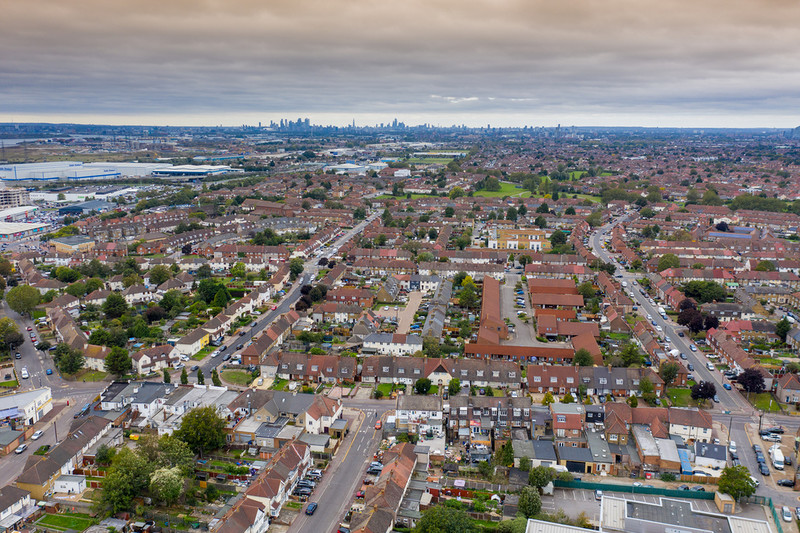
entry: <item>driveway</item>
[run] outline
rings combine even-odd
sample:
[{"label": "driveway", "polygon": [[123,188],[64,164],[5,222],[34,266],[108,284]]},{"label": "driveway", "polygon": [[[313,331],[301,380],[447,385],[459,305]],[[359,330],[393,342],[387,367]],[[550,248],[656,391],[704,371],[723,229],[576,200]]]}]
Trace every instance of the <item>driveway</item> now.
[{"label": "driveway", "polygon": [[418,291],[409,292],[408,302],[405,308],[400,311],[397,333],[407,334],[410,330],[410,326],[414,323],[414,317],[421,303],[423,295]]}]

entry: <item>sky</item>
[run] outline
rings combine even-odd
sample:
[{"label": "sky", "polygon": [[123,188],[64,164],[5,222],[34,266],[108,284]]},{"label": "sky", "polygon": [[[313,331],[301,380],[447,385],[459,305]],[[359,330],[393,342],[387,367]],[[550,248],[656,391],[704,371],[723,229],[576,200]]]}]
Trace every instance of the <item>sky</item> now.
[{"label": "sky", "polygon": [[800,117],[800,2],[789,0],[160,0],[36,0],[3,2],[0,45],[0,122],[63,122],[172,125],[250,125],[288,118],[309,117],[313,123],[369,125],[398,119],[409,124],[491,126],[577,126],[797,127]]}]

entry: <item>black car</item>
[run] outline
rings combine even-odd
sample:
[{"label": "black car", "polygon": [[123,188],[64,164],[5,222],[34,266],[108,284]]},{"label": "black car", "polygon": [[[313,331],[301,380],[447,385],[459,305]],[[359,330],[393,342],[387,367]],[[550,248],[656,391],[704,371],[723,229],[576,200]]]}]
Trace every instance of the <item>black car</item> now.
[{"label": "black car", "polygon": [[693,364],[689,363],[687,366],[688,370],[690,371],[694,371],[694,367]]},{"label": "black car", "polygon": [[769,428],[765,431],[769,432],[767,433],[783,434],[785,429],[781,426],[776,426]]},{"label": "black car", "polygon": [[231,355],[229,354],[225,354],[223,357],[223,361],[227,361],[231,359]]},{"label": "black car", "polygon": [[754,452],[758,453],[762,451],[760,445],[758,444],[753,444],[753,446],[752,447]]},{"label": "black car", "polygon": [[18,351],[16,354],[15,352],[15,359],[21,359],[21,355]]},{"label": "black car", "polygon": [[766,476],[770,475],[770,471],[766,464],[762,462],[763,463],[759,463],[760,471],[762,475]]},{"label": "black car", "polygon": [[737,452],[730,450],[729,453],[732,460],[738,460],[738,456]]},{"label": "black car", "polygon": [[777,485],[787,487],[794,487],[795,485],[795,481],[791,479],[781,479],[776,482]]},{"label": "black car", "polygon": [[756,452],[756,458],[757,462],[762,464],[766,462],[765,459],[765,457],[762,452],[758,451],[760,452]]},{"label": "black car", "polygon": [[685,336],[684,332],[680,331],[682,332],[678,332],[679,337],[685,337]]},{"label": "black car", "polygon": [[310,488],[300,487],[295,488],[295,489],[292,494],[296,496],[307,496],[311,495],[312,492]]},{"label": "black car", "polygon": [[239,344],[238,346],[237,344],[236,350],[240,350],[244,348],[244,344]]}]

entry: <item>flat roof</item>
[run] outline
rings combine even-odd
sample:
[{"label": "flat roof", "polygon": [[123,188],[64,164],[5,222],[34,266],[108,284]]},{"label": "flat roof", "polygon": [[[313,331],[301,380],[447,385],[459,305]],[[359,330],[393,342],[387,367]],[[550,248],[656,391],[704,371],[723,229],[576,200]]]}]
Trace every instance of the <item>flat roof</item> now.
[{"label": "flat roof", "polygon": [[50,227],[50,224],[36,223],[10,222],[0,222],[0,233],[5,234],[19,233],[44,228]]}]

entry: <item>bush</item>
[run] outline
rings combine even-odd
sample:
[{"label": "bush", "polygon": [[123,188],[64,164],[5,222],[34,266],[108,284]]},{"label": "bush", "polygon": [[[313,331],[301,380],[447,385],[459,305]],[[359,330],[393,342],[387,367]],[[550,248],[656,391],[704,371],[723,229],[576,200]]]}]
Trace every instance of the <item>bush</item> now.
[{"label": "bush", "polygon": [[671,482],[676,481],[676,477],[675,474],[667,472],[663,472],[665,473],[661,473],[660,478],[663,481],[667,482]]}]

